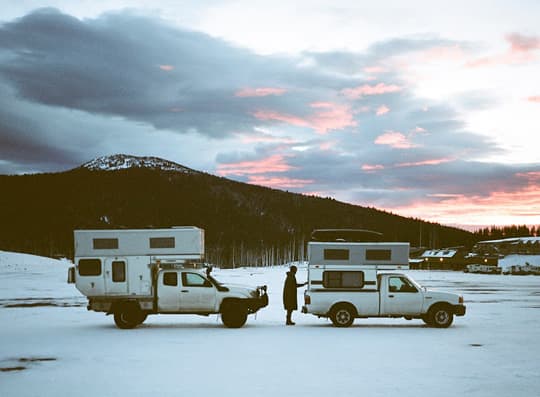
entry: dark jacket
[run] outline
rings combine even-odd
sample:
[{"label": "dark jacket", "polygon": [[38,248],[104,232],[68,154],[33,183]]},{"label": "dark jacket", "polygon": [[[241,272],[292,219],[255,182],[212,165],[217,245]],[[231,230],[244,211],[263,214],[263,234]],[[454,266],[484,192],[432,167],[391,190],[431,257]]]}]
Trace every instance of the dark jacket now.
[{"label": "dark jacket", "polygon": [[285,280],[283,292],[283,302],[285,310],[297,310],[298,306],[297,299],[297,288],[306,285],[304,284],[297,284],[295,274],[289,271]]}]

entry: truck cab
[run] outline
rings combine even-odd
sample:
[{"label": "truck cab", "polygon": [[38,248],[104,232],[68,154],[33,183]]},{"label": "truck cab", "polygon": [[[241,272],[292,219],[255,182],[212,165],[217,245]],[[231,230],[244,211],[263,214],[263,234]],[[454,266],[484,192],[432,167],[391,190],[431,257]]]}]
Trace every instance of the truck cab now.
[{"label": "truck cab", "polygon": [[[318,316],[330,318],[335,326],[342,327],[350,326],[356,318],[381,317],[402,317],[409,319],[417,318],[434,327],[445,328],[452,324],[454,315],[462,316],[466,313],[462,297],[451,293],[427,290],[408,276],[395,270],[408,268],[408,260],[409,244],[383,242],[371,235],[368,242],[349,241],[339,238],[335,241],[313,241],[309,243],[308,286],[304,296],[305,304],[301,311]],[[332,236],[339,235],[338,230],[334,230]],[[356,235],[349,230],[346,236]],[[369,232],[361,231],[364,235]]]}]

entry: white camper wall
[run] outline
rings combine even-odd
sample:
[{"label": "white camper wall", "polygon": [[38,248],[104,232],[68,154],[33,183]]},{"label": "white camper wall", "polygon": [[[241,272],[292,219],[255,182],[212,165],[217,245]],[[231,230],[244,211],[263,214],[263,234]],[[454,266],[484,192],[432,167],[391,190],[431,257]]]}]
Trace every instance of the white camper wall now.
[{"label": "white camper wall", "polygon": [[[180,228],[158,229],[136,229],[114,230],[77,230],[74,232],[75,248],[75,257],[131,256],[144,255],[173,255],[182,256],[186,259],[193,259],[195,260],[204,258],[204,230],[196,227],[184,227]],[[151,239],[173,239],[175,245],[171,247],[152,247],[150,243]],[[103,241],[107,239],[111,241],[116,240],[118,244],[103,248],[96,248],[94,240]]]},{"label": "white camper wall", "polygon": [[[364,266],[376,266],[381,270],[386,269],[391,270],[399,268],[402,269],[408,268],[409,262],[409,243],[379,243],[375,242],[363,243],[335,242],[308,242],[308,248],[309,266],[320,265],[336,265],[351,266],[355,265]],[[347,259],[325,259],[325,250],[348,250]],[[388,259],[369,259],[368,250],[375,251],[390,251],[391,253]]]}]

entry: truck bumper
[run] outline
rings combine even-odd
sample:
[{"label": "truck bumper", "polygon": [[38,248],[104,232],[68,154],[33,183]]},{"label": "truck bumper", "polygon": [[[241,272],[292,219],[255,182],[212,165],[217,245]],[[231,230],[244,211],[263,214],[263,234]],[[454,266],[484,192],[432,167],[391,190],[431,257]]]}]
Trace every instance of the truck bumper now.
[{"label": "truck bumper", "polygon": [[466,312],[466,306],[462,305],[453,305],[453,310],[455,315],[458,316],[464,316]]},{"label": "truck bumper", "polygon": [[267,306],[269,301],[266,286],[262,286],[257,288],[258,296],[257,298],[252,298],[248,300],[248,307],[249,313],[255,313],[262,308]]}]

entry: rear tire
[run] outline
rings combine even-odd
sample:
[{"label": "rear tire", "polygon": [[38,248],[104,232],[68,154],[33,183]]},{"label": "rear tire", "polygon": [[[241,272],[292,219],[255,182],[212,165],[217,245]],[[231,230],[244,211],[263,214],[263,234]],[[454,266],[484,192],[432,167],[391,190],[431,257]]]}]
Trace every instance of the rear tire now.
[{"label": "rear tire", "polygon": [[147,317],[147,314],[141,311],[140,308],[133,306],[125,306],[121,307],[114,312],[114,321],[117,327],[121,329],[132,329],[143,323]]},{"label": "rear tire", "polygon": [[230,304],[222,309],[221,314],[221,318],[224,325],[228,328],[240,328],[246,323],[248,314],[247,309],[241,304]]},{"label": "rear tire", "polygon": [[355,310],[351,305],[343,304],[337,306],[333,308],[330,317],[332,322],[334,326],[339,327],[347,327],[351,326],[354,321],[355,317]]},{"label": "rear tire", "polygon": [[439,328],[448,328],[452,324],[453,320],[453,313],[451,309],[445,305],[439,305],[441,306],[436,306],[430,309],[428,315],[428,319],[429,323],[428,324],[434,327]]}]

